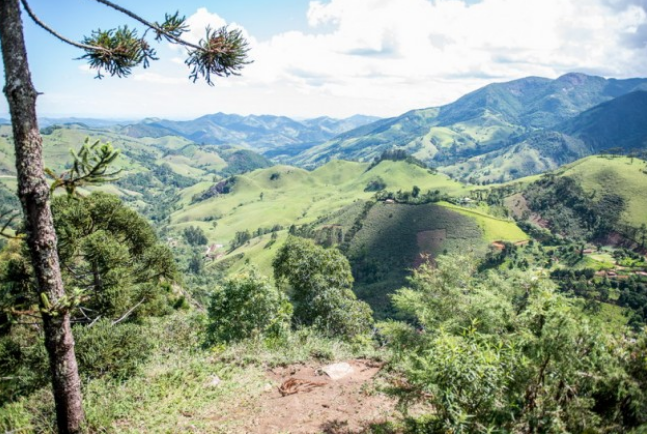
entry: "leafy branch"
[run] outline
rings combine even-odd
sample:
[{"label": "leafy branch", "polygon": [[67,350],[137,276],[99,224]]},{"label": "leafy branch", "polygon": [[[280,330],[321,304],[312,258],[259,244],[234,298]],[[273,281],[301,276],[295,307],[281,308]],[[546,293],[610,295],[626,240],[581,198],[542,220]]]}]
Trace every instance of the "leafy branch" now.
[{"label": "leafy branch", "polygon": [[107,0],[95,0],[99,3],[116,10],[145,26],[146,30],[140,39],[136,30],[123,26],[107,30],[95,30],[80,43],[68,39],[50,27],[37,17],[26,0],[21,0],[23,7],[32,20],[39,26],[63,42],[86,51],[79,59],[87,60],[91,68],[97,70],[97,78],[104,78],[102,71],[121,78],[130,75],[133,67],[140,65],[148,69],[152,60],[158,60],[156,52],[146,39],[148,31],[152,31],[157,42],[166,41],[173,44],[184,46],[187,50],[187,59],[185,63],[192,69],[189,78],[194,82],[202,76],[209,85],[213,85],[212,75],[223,77],[238,74],[243,67],[251,62],[246,58],[250,47],[239,29],[230,30],[225,26],[215,30],[207,27],[205,37],[195,44],[180,37],[189,30],[185,16],[180,16],[178,12],[166,15],[162,23],[148,21],[133,12]]},{"label": "leafy branch", "polygon": [[122,169],[109,171],[111,165],[120,154],[120,150],[115,150],[110,143],[102,143],[98,140],[91,145],[88,137],[78,152],[70,150],[73,160],[72,168],[58,175],[52,170],[48,168],[44,170],[54,181],[50,188],[51,193],[58,188],[64,188],[68,195],[74,195],[77,188],[86,185],[95,185],[115,181]]}]

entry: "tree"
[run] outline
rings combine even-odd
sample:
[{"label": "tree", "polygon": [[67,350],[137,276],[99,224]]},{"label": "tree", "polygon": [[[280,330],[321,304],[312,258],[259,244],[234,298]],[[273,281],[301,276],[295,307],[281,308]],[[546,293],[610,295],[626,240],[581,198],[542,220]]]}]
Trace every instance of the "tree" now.
[{"label": "tree", "polygon": [[[15,149],[19,199],[23,210],[26,238],[37,283],[47,351],[49,356],[58,428],[60,433],[75,433],[80,431],[84,419],[81,390],[71,330],[67,295],[64,288],[56,246],[57,240],[50,205],[50,188],[45,178],[42,151],[42,139],[39,132],[36,113],[37,92],[32,82],[24,39],[20,3],[36,24],[64,42],[84,50],[83,56],[102,78],[104,71],[113,76],[124,77],[129,75],[133,67],[140,65],[148,67],[151,60],[156,60],[155,51],[145,37],[138,37],[136,30],[125,27],[103,31],[99,30],[79,43],[67,39],[38,19],[25,0],[3,0],[0,4],[0,41],[5,74],[4,92],[7,98],[11,117]],[[235,74],[247,63],[247,43],[239,31],[222,28],[217,30],[207,29],[205,38],[196,45],[182,40],[181,36],[188,28],[183,17],[167,14],[163,23],[151,22],[107,0],[97,0],[97,2],[116,10],[139,22],[154,34],[156,40],[178,44],[187,48],[187,64],[191,69],[190,78],[195,82],[200,76],[212,85],[211,75],[224,76]]]},{"label": "tree", "polygon": [[[629,432],[629,428],[645,423],[644,409],[645,395],[639,384],[645,385],[644,354],[640,359],[640,369],[634,362],[639,346],[632,350],[634,339],[617,339],[606,333],[571,300],[557,293],[549,279],[539,274],[491,270],[487,273],[476,274],[476,265],[471,258],[450,255],[438,258],[437,268],[424,263],[410,279],[410,287],[398,290],[393,297],[395,307],[424,328],[420,334],[413,326],[392,322],[381,327],[395,350],[412,392],[427,399],[434,410],[426,432],[463,432],[470,433]],[[644,333],[637,341],[645,343]]]},{"label": "tree", "polygon": [[208,313],[210,323],[208,327],[209,337],[212,342],[229,342],[264,334],[271,336],[279,336],[289,325],[292,312],[292,307],[284,293],[276,288],[265,278],[253,271],[246,275],[225,280],[211,295]]},{"label": "tree", "polygon": [[372,323],[371,308],[364,302],[358,301],[352,290],[353,279],[348,261],[336,248],[325,249],[316,245],[311,241],[294,237],[287,241],[279,250],[273,262],[274,273],[276,281],[290,289],[290,298],[294,305],[294,321],[299,324],[308,326],[312,325],[329,334],[350,337],[368,332]]},{"label": "tree", "polygon": [[185,228],[183,234],[188,244],[195,247],[196,246],[206,245],[209,242],[203,230],[199,227],[194,226],[190,226]]}]

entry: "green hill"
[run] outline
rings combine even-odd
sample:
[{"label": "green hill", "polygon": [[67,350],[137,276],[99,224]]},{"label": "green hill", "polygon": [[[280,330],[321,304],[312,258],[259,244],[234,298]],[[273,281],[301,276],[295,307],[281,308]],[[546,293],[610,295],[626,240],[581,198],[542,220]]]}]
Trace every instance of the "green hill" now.
[{"label": "green hill", "polygon": [[614,147],[618,147],[628,150],[638,148],[645,148],[647,144],[647,90],[640,90],[619,97],[611,101],[602,104],[584,112],[559,127],[564,133],[582,140],[591,150],[600,151]]},{"label": "green hill", "polygon": [[434,174],[425,169],[403,162],[386,161],[367,171],[369,165],[365,163],[334,161],[311,172],[289,166],[277,166],[234,177],[230,193],[218,195],[182,208],[172,214],[172,224],[182,225],[193,224],[218,219],[217,229],[210,228],[208,223],[202,223],[209,232],[210,241],[225,244],[231,242],[236,232],[278,225],[284,226],[309,224],[341,209],[357,200],[369,200],[375,192],[364,191],[371,180],[381,178],[385,180],[387,191],[411,190],[415,184],[422,190],[439,190],[444,193],[457,195],[467,191],[464,186],[441,174]]},{"label": "green hill", "polygon": [[639,158],[608,156],[590,156],[538,177],[520,179],[518,184],[509,184],[505,187],[511,192],[517,192],[505,202],[512,214],[539,224],[566,238],[593,240],[602,244],[628,241],[630,246],[634,243],[640,244],[640,227],[647,224],[647,197],[644,193],[647,188],[647,163]]},{"label": "green hill", "polygon": [[[403,161],[383,161],[373,167],[366,163],[335,160],[310,172],[290,166],[276,166],[233,177],[228,182],[228,193],[220,193],[184,206],[171,215],[170,232],[178,234],[187,226],[197,226],[203,229],[212,245],[218,246],[219,258],[207,266],[236,274],[248,263],[257,266],[264,274],[271,275],[271,258],[290,231],[302,236],[313,238],[324,245],[338,244],[349,257],[357,279],[355,289],[362,298],[367,300],[383,315],[388,309],[388,294],[404,284],[410,269],[420,262],[420,254],[437,255],[445,251],[484,251],[491,241],[519,241],[528,238],[512,221],[493,217],[479,211],[444,203],[410,204],[373,202],[374,191],[365,191],[370,183],[377,179],[383,180],[387,191],[410,191],[417,185],[422,192],[435,191],[454,197],[462,197],[470,193],[467,188],[443,175]],[[242,245],[236,243],[239,235],[249,231]],[[199,196],[197,189],[191,187],[192,194]]]},{"label": "green hill", "polygon": [[398,288],[406,285],[406,278],[411,270],[423,262],[444,253],[462,253],[472,251],[479,254],[484,253],[492,235],[496,234],[496,240],[511,241],[525,240],[527,236],[512,222],[493,219],[489,216],[446,204],[431,204],[417,205],[376,203],[361,221],[362,226],[349,243],[347,254],[353,267],[353,273],[356,279],[355,289],[359,297],[369,302],[377,314],[388,316],[391,308],[388,295]]},{"label": "green hill", "polygon": [[623,198],[627,205],[622,217],[622,221],[627,224],[638,227],[642,224],[647,224],[647,173],[647,163],[643,160],[637,158],[619,157],[592,156],[563,167],[553,173],[559,176],[569,177],[577,181],[586,193],[594,197],[598,197],[605,193],[615,194]]}]

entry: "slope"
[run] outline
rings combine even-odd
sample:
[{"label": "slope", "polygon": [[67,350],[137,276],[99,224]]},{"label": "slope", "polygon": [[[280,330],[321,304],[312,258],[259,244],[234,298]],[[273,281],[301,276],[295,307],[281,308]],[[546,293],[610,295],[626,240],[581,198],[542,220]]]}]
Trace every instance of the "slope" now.
[{"label": "slope", "polygon": [[554,172],[557,176],[573,178],[586,193],[594,197],[604,194],[613,194],[622,197],[626,204],[626,209],[622,216],[622,221],[627,224],[636,227],[647,223],[647,172],[647,162],[637,158],[601,156],[591,156],[561,168]]},{"label": "slope", "polygon": [[179,234],[188,226],[200,227],[217,251],[214,255],[217,259],[207,266],[235,274],[251,263],[267,276],[272,274],[271,261],[277,249],[290,233],[312,238],[325,245],[339,245],[350,258],[356,280],[355,290],[382,315],[388,314],[388,294],[404,284],[409,269],[420,263],[420,253],[436,255],[445,251],[484,251],[487,244],[495,240],[518,241],[528,238],[512,221],[498,219],[476,211],[471,211],[446,203],[407,204],[375,202],[373,191],[365,191],[372,180],[381,179],[387,191],[410,191],[417,185],[422,192],[438,190],[440,195],[462,197],[469,193],[467,188],[443,175],[403,161],[383,161],[372,168],[366,163],[335,160],[310,172],[290,166],[276,166],[233,177],[228,180],[228,193],[220,193],[202,200],[199,192],[192,188],[192,198],[185,196],[180,203],[187,204],[171,215],[170,234]]},{"label": "slope", "polygon": [[[304,166],[316,166],[336,158],[369,161],[392,147],[402,148],[416,157],[435,166],[448,166],[447,173],[467,179],[469,170],[454,167],[466,161],[478,172],[476,178],[489,181],[509,179],[550,169],[590,154],[600,146],[593,146],[583,133],[574,134],[572,130],[583,124],[592,125],[593,120],[586,122],[582,119],[573,122],[570,130],[567,123],[586,111],[618,97],[617,103],[608,110],[629,112],[636,116],[644,112],[641,105],[632,100],[636,97],[619,98],[634,92],[647,89],[647,79],[614,80],[580,74],[568,74],[554,80],[530,77],[505,83],[495,83],[472,92],[445,106],[411,111],[398,117],[378,121],[341,135],[325,143],[300,152],[287,161]],[[522,160],[511,163],[509,168],[494,176],[483,174],[488,170],[499,166],[502,160]],[[609,129],[609,136],[618,133],[622,136],[626,132]],[[604,119],[603,112],[597,118]],[[565,152],[569,155],[560,157]]]}]

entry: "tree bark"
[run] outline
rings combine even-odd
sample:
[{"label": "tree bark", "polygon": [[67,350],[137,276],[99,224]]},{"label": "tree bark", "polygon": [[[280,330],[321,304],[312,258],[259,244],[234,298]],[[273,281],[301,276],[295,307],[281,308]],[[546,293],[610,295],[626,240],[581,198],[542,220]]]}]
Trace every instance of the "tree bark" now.
[{"label": "tree bark", "polygon": [[38,286],[46,345],[49,357],[58,429],[63,434],[80,432],[84,417],[80,382],[74,348],[74,342],[71,330],[69,309],[58,305],[65,297],[57,250],[57,240],[49,200],[49,188],[43,171],[42,142],[37,122],[36,111],[37,93],[33,86],[27,60],[20,9],[19,0],[0,0],[0,41],[5,71],[5,83],[4,92],[8,100],[12,123],[15,149],[18,184],[18,193],[22,206],[25,222],[27,241]]}]

